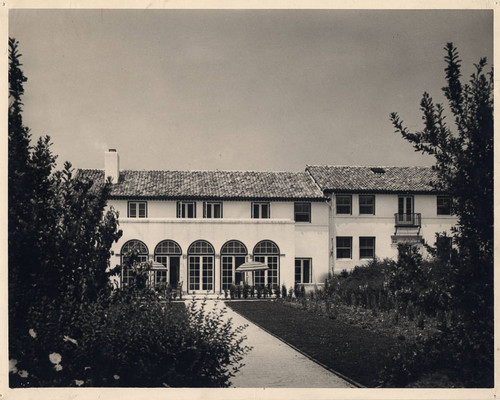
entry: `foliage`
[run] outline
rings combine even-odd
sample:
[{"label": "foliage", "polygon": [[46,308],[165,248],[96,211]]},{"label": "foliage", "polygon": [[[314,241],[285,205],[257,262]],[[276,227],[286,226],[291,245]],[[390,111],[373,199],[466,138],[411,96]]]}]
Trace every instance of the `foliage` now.
[{"label": "foliage", "polygon": [[[127,288],[116,291],[111,297],[100,297],[97,301],[78,304],[79,312],[73,316],[72,324],[63,328],[64,332],[57,332],[57,315],[60,309],[47,303],[44,308],[47,321],[31,328],[37,337],[31,337],[22,359],[16,367],[28,373],[27,379],[12,373],[14,386],[75,386],[78,380],[80,386],[161,387],[227,387],[230,379],[240,368],[242,358],[250,349],[242,344],[245,338],[242,334],[244,327],[233,328],[231,321],[224,321],[224,310],[206,311],[205,304],[197,305],[194,300],[187,311],[183,303],[161,303],[152,291]],[[50,361],[49,354],[59,354],[60,360],[56,365]],[[75,301],[69,298],[65,302]]]},{"label": "foliage", "polygon": [[277,286],[276,284],[274,289],[276,297],[276,298],[280,298],[281,292],[279,283]]},{"label": "foliage", "polygon": [[[10,99],[9,112],[8,220],[9,322],[9,353],[15,358],[22,352],[25,342],[32,339],[27,336],[28,330],[35,322],[32,318],[43,317],[42,305],[47,304],[67,308],[72,307],[81,302],[93,301],[103,293],[110,293],[109,264],[111,244],[122,235],[118,228],[118,215],[113,209],[105,210],[109,186],[104,186],[103,190],[92,190],[92,182],[82,180],[74,176],[70,163],[65,163],[63,170],[54,172],[56,157],[50,150],[51,143],[48,136],[40,138],[35,146],[31,146],[31,136],[28,128],[23,125],[22,106],[23,84],[27,79],[22,72],[17,40],[9,39],[9,95]],[[59,324],[67,323],[73,310],[67,309],[59,317]],[[66,298],[74,298],[75,302],[65,303]]]},{"label": "foliage", "polygon": [[243,345],[242,327],[233,328],[232,322],[223,320],[224,312],[206,312],[204,306],[186,309],[183,303],[165,303],[145,287],[151,264],[138,262],[137,250],[132,249],[124,262],[133,269],[131,283],[127,288],[113,290],[109,277],[121,268],[110,268],[111,244],[120,238],[117,211],[105,208],[110,189],[109,184],[100,189],[74,175],[70,164],[65,162],[63,171],[54,171],[56,157],[51,153],[49,137],[40,138],[33,148],[29,131],[22,123],[22,102],[24,75],[20,68],[18,42],[9,38],[10,51],[9,134],[8,208],[9,260],[9,331],[10,387],[67,386],[186,386],[223,387],[229,385],[229,378],[241,365],[242,358],[250,349]]},{"label": "foliage", "polygon": [[468,381],[475,380],[471,367],[481,363],[483,376],[488,376],[492,385],[493,365],[493,153],[493,70],[485,74],[486,58],[481,58],[467,84],[461,82],[461,62],[457,50],[451,42],[445,46],[446,76],[447,86],[443,88],[455,126],[454,132],[446,122],[444,106],[435,104],[428,93],[424,93],[420,106],[423,116],[424,130],[410,133],[396,113],[391,114],[391,119],[396,131],[412,144],[416,150],[434,156],[438,180],[433,183],[437,189],[450,194],[453,198],[452,209],[459,221],[452,241],[456,244],[449,254],[438,254],[437,259],[447,274],[440,282],[448,296],[447,307],[457,312],[457,323],[446,338],[448,344],[456,349],[469,347],[476,348],[469,358],[456,359],[463,371],[471,371],[469,378],[463,377]]},{"label": "foliage", "polygon": [[413,145],[415,149],[434,156],[436,160],[436,169],[439,175],[439,181],[435,182],[436,187],[453,195],[453,210],[459,219],[458,240],[461,251],[478,260],[490,262],[493,256],[493,98],[493,70],[485,75],[483,71],[487,65],[486,58],[482,58],[475,66],[475,71],[470,77],[469,83],[464,84],[460,81],[461,73],[461,62],[457,50],[451,42],[445,46],[446,75],[447,85],[443,90],[453,116],[456,132],[452,132],[445,120],[444,107],[440,104],[435,105],[428,93],[424,94],[420,105],[425,123],[424,129],[419,132],[409,132],[396,113],[391,114],[391,119],[397,131]]}]

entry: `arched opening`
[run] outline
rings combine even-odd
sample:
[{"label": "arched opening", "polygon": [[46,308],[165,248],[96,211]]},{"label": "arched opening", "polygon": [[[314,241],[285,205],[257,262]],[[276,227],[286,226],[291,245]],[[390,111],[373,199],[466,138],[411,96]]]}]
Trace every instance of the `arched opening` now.
[{"label": "arched opening", "polygon": [[198,240],[191,244],[188,249],[188,292],[201,291],[214,291],[214,257],[215,253],[214,248],[210,243],[204,240]]},{"label": "arched opening", "polygon": [[269,240],[263,240],[256,244],[253,251],[254,261],[261,262],[268,265],[269,269],[265,271],[255,271],[255,285],[265,286],[266,285],[271,288],[275,288],[279,283],[279,256],[280,252],[278,246],[273,242]]},{"label": "arched opening", "polygon": [[248,252],[246,246],[241,242],[237,240],[230,240],[223,245],[221,249],[221,290],[229,289],[232,284],[240,285],[244,280],[243,273],[236,271],[236,268],[245,263]]},{"label": "arched opening", "polygon": [[169,285],[173,288],[177,288],[179,282],[180,272],[180,258],[182,254],[181,247],[174,240],[163,240],[157,244],[154,254],[156,263],[163,265],[165,269],[155,269],[153,277],[155,287],[162,288],[167,285]]},{"label": "arched opening", "polygon": [[149,254],[147,246],[143,242],[139,240],[134,239],[128,241],[122,246],[120,254],[121,256],[121,261],[122,271],[121,282],[122,286],[126,286],[130,283],[131,277],[132,268],[124,266],[126,260],[125,258],[130,251],[134,250],[138,250],[138,262],[144,262],[148,261],[148,254]]}]

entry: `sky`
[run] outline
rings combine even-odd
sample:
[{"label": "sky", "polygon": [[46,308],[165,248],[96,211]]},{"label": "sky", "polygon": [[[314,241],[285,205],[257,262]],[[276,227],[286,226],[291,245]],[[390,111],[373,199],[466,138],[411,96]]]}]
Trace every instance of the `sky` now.
[{"label": "sky", "polygon": [[49,134],[60,165],[69,160],[75,168],[104,168],[104,150],[115,148],[119,152],[121,169],[154,170],[247,170],[302,171],[306,165],[433,165],[433,159],[416,152],[394,129],[388,117],[396,111],[412,131],[423,127],[419,103],[425,90],[438,102],[445,102],[441,89],[444,85],[444,45],[452,41],[458,48],[463,64],[463,77],[467,79],[482,56],[493,62],[493,11],[451,10],[402,11],[368,10],[9,10],[9,35],[19,40],[25,76],[24,120],[34,138]]}]

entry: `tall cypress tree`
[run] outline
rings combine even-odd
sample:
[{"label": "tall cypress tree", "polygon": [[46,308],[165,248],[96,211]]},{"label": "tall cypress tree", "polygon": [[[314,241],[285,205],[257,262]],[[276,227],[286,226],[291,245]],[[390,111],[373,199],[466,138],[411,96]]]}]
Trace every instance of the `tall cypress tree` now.
[{"label": "tall cypress tree", "polygon": [[[492,371],[493,366],[493,194],[493,70],[486,73],[486,58],[481,58],[468,82],[461,83],[461,63],[457,49],[448,42],[445,48],[445,76],[447,84],[442,90],[448,102],[449,112],[440,104],[435,104],[428,93],[424,93],[420,105],[424,127],[421,131],[411,132],[406,128],[397,113],[391,113],[391,119],[397,133],[412,144],[416,150],[434,156],[438,180],[433,183],[437,189],[446,191],[453,196],[452,209],[459,220],[453,238],[456,245],[448,276],[445,282],[454,308],[460,315],[460,321],[453,327],[458,354],[457,363],[468,360],[470,370],[479,374]],[[451,113],[452,121],[447,123],[446,112]],[[492,382],[492,375],[487,378]]]},{"label": "tall cypress tree", "polygon": [[[9,90],[8,213],[9,335],[10,356],[22,359],[29,329],[38,329],[40,336],[51,319],[53,324],[62,326],[51,333],[62,334],[69,327],[72,315],[83,302],[94,301],[99,295],[110,291],[109,270],[110,251],[112,244],[122,235],[118,228],[118,215],[113,209],[105,210],[110,190],[109,184],[97,185],[74,176],[71,164],[67,161],[61,171],[55,171],[56,157],[51,151],[50,136],[41,137],[32,147],[30,131],[23,123],[22,112],[25,77],[21,67],[17,41],[9,38]],[[50,305],[50,312],[45,306]]]}]

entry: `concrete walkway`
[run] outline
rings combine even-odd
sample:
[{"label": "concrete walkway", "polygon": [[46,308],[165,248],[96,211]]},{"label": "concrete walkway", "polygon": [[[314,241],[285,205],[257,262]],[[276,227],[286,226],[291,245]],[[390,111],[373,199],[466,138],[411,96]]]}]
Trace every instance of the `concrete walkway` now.
[{"label": "concrete walkway", "polygon": [[[231,380],[231,387],[242,388],[348,388],[356,387],[319,365],[260,328],[247,319],[226,307],[225,318],[232,318],[234,326],[249,324],[243,333],[248,337],[244,344],[254,347],[250,353],[246,355],[242,362],[246,365]],[[223,301],[207,300],[206,310],[211,310],[217,303],[217,307],[225,307]]]}]

